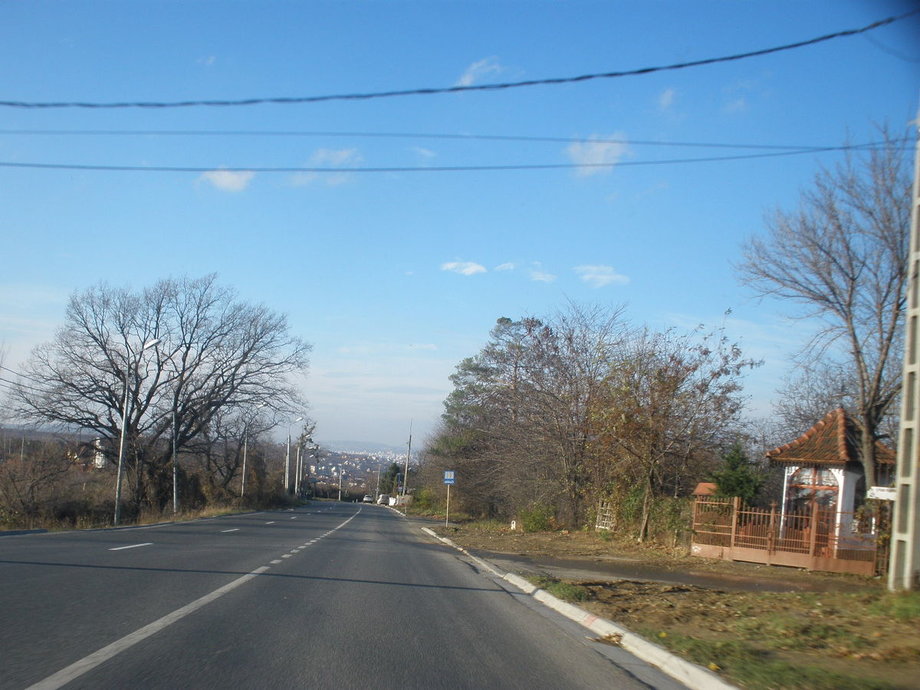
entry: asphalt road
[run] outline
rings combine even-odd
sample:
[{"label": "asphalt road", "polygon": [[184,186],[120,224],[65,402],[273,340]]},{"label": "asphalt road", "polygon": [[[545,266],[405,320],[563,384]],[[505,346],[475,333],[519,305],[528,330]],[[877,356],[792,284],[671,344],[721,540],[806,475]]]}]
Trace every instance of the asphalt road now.
[{"label": "asphalt road", "polygon": [[0,688],[394,688],[677,688],[678,684],[619,649],[590,640],[584,631],[520,594],[509,591],[455,551],[431,540],[399,515],[383,507],[353,504],[318,503],[292,511],[257,513],[153,527],[26,535],[0,538]]}]

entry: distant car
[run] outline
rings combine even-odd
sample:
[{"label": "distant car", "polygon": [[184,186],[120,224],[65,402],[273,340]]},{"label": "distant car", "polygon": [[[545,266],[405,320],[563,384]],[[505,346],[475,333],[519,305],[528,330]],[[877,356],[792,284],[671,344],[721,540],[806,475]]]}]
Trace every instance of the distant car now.
[{"label": "distant car", "polygon": [[364,495],[363,499],[362,500],[363,503],[373,503],[373,497],[370,495]]},{"label": "distant car", "polygon": [[378,496],[377,503],[379,505],[388,505],[389,499],[389,495],[385,494],[381,494]]}]

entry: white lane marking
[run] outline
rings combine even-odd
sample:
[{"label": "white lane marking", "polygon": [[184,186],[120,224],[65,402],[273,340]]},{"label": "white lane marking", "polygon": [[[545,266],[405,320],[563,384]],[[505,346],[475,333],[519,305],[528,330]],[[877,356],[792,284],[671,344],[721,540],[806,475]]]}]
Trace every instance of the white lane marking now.
[{"label": "white lane marking", "polygon": [[277,559],[269,561],[271,564],[276,565],[282,563],[282,560],[278,559]]},{"label": "white lane marking", "polygon": [[31,686],[27,690],[56,690],[98,666],[108,660],[219,598],[266,571],[268,567],[262,566],[239,578],[190,603],[85,657]]},{"label": "white lane marking", "polygon": [[227,533],[232,532],[239,531],[239,528],[231,528],[233,529],[228,529],[220,531],[223,533]]},{"label": "white lane marking", "polygon": [[[57,690],[117,655],[172,624],[214,601],[236,588],[270,569],[270,566],[262,566],[233,581],[118,640],[77,661],[52,675],[30,686],[25,690]],[[344,527],[363,511],[360,507],[357,512],[328,533],[329,534]],[[271,560],[270,564],[280,564],[282,560]],[[133,545],[143,547],[152,543]]]},{"label": "white lane marking", "polygon": [[150,542],[142,543],[130,545],[119,547],[110,548],[109,551],[116,551],[148,546],[154,544]]},{"label": "white lane marking", "polygon": [[294,520],[298,519],[297,518],[297,516],[293,516],[289,519]]},{"label": "white lane marking", "polygon": [[266,525],[275,524],[275,521],[269,521],[265,523]]},{"label": "white lane marking", "polygon": [[291,556],[291,554],[282,554],[282,556],[280,556],[284,559],[292,557]]}]

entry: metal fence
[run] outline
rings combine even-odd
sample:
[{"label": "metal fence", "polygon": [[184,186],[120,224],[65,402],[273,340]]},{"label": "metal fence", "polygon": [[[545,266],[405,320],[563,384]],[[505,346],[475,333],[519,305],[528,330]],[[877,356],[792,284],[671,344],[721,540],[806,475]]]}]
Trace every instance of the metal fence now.
[{"label": "metal fence", "polygon": [[699,556],[798,567],[815,570],[873,575],[882,573],[887,563],[887,540],[882,536],[888,523],[887,516],[868,509],[855,513],[842,513],[813,504],[810,509],[802,512],[782,512],[773,507],[769,509],[751,508],[743,505],[738,498],[698,497],[694,503],[692,553]]}]

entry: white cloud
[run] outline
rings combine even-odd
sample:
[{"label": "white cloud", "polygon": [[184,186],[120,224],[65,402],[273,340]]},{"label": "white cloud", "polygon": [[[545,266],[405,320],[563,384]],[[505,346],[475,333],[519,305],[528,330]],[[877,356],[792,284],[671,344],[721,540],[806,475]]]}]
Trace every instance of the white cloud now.
[{"label": "white cloud", "polygon": [[570,160],[577,165],[582,166],[577,169],[578,176],[588,176],[610,171],[628,151],[628,146],[622,133],[617,133],[607,136],[593,135],[586,140],[572,143],[567,147],[566,152]]},{"label": "white cloud", "polygon": [[627,284],[630,280],[628,276],[617,273],[613,267],[604,265],[583,265],[574,267],[574,271],[579,275],[582,281],[595,288],[600,288],[612,284]]},{"label": "white cloud", "polygon": [[467,276],[488,272],[486,268],[480,264],[473,262],[454,261],[456,262],[448,262],[441,265],[441,270],[453,272]]},{"label": "white cloud", "polygon": [[660,110],[665,111],[671,108],[674,103],[676,96],[676,90],[673,88],[668,88],[661,92],[658,98],[658,105]]},{"label": "white cloud", "polygon": [[557,277],[556,275],[544,271],[541,266],[537,263],[534,268],[530,270],[530,277],[532,281],[550,283],[555,281]]},{"label": "white cloud", "polygon": [[411,150],[419,157],[426,160],[430,160],[436,157],[437,153],[435,151],[422,147],[414,146]]},{"label": "white cloud", "polygon": [[249,185],[255,174],[249,171],[214,170],[203,173],[199,179],[210,183],[213,187],[222,191],[235,192],[239,192],[245,190]]},{"label": "white cloud", "polygon": [[363,161],[363,158],[357,149],[327,149],[323,148],[315,151],[311,156],[309,161],[312,166],[321,166],[342,167],[350,165],[353,166]]},{"label": "white cloud", "polygon": [[495,271],[511,271],[515,270],[516,266],[513,262],[506,262],[499,265],[494,268]]},{"label": "white cloud", "polygon": [[500,74],[504,69],[498,62],[496,57],[492,56],[472,63],[454,85],[459,86],[471,86],[481,81],[487,76]]},{"label": "white cloud", "polygon": [[723,89],[726,100],[723,105],[723,112],[730,114],[735,114],[747,111],[749,107],[749,97],[757,94],[760,90],[757,81],[751,80],[739,80]]},{"label": "white cloud", "polygon": [[729,114],[740,113],[746,111],[748,107],[747,99],[743,96],[732,99],[724,105],[724,111]]},{"label": "white cloud", "polygon": [[342,172],[331,171],[327,172],[307,172],[294,174],[289,181],[295,186],[307,186],[321,178],[328,186],[335,186],[347,182],[351,177],[345,170],[359,166],[364,160],[360,152],[356,148],[342,149],[330,149],[322,148],[313,152],[308,161],[307,167],[316,168],[344,168]]}]

